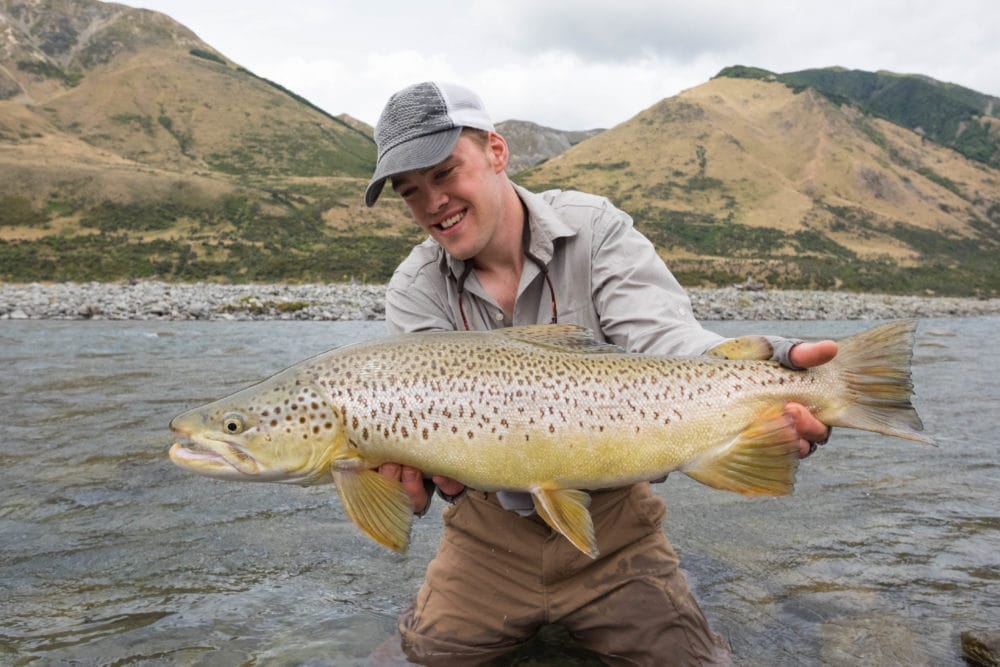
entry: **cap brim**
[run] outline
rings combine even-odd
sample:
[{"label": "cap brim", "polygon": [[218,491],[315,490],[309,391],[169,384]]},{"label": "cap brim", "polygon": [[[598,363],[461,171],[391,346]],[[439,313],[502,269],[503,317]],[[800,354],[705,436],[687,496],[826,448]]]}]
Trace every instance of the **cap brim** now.
[{"label": "cap brim", "polygon": [[458,127],[417,137],[393,147],[384,153],[378,163],[374,174],[365,192],[365,202],[368,207],[373,206],[380,194],[387,178],[409,171],[431,167],[445,160],[452,152],[461,134],[462,128]]}]

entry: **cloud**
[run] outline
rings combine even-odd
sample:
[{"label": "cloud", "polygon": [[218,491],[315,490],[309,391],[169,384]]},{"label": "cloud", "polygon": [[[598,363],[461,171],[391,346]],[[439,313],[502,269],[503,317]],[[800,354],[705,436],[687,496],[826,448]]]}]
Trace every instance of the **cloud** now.
[{"label": "cloud", "polygon": [[526,0],[510,0],[496,5],[495,15],[502,38],[516,50],[537,53],[552,51],[572,53],[585,62],[611,63],[668,59],[682,64],[693,61],[707,53],[736,50],[753,42],[759,25],[756,3],[734,3],[721,0],[702,0],[696,3],[664,2],[660,0],[621,0],[611,3],[599,0],[552,0],[545,2]]},{"label": "cloud", "polygon": [[438,78],[468,84],[484,97],[495,119],[521,118],[562,129],[609,128],[662,99],[706,81],[725,66],[742,63],[781,72],[830,66],[924,74],[1000,96],[1000,5],[994,0],[815,0],[758,0],[749,3],[726,0],[443,0],[418,5],[408,0],[336,3],[325,0],[287,0],[279,5],[267,0],[146,0],[143,4],[174,17],[238,63],[301,94],[332,114],[347,113],[372,124],[391,93],[415,81]]}]

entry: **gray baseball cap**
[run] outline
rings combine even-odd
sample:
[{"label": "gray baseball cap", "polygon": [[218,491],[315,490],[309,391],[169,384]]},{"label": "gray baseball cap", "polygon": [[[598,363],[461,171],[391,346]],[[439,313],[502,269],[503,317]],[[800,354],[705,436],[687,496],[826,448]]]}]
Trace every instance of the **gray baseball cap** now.
[{"label": "gray baseball cap", "polygon": [[378,151],[375,172],[365,192],[365,203],[369,207],[374,205],[384,186],[386,179],[403,172],[430,167],[444,161],[452,152],[464,126],[494,132],[494,126],[479,96],[473,91],[459,85],[441,82],[425,82],[412,85],[392,95],[383,110],[375,128],[374,136]]}]

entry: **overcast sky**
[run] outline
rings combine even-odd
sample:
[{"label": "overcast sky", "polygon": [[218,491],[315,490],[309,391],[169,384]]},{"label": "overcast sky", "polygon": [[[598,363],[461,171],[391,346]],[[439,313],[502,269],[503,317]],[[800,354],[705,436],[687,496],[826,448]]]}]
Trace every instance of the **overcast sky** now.
[{"label": "overcast sky", "polygon": [[161,11],[196,32],[200,38],[235,62],[298,93],[332,114],[347,113],[373,126],[388,95],[410,83],[434,78],[470,85],[483,97],[495,121],[517,118],[564,130],[614,126],[664,98],[705,82],[726,66],[741,63],[780,72],[829,66],[923,74],[1000,97],[1000,0],[480,0],[415,2],[411,0],[125,0],[125,4]]}]

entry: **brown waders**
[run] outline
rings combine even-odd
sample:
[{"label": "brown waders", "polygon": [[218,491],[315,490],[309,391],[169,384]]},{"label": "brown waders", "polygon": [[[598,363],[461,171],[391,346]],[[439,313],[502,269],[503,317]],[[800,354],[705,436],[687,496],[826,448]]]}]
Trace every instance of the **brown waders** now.
[{"label": "brown waders", "polygon": [[645,482],[628,487],[592,493],[591,510],[601,556],[592,561],[535,516],[525,517],[501,508],[494,494],[470,491],[445,513],[445,530],[435,559],[431,562],[414,605],[404,613],[399,622],[403,648],[409,659],[424,665],[489,665],[527,640],[546,624],[559,623],[583,646],[599,654],[611,665],[703,665],[730,664],[725,642],[711,631],[678,566],[678,558],[662,532],[665,506]]}]

